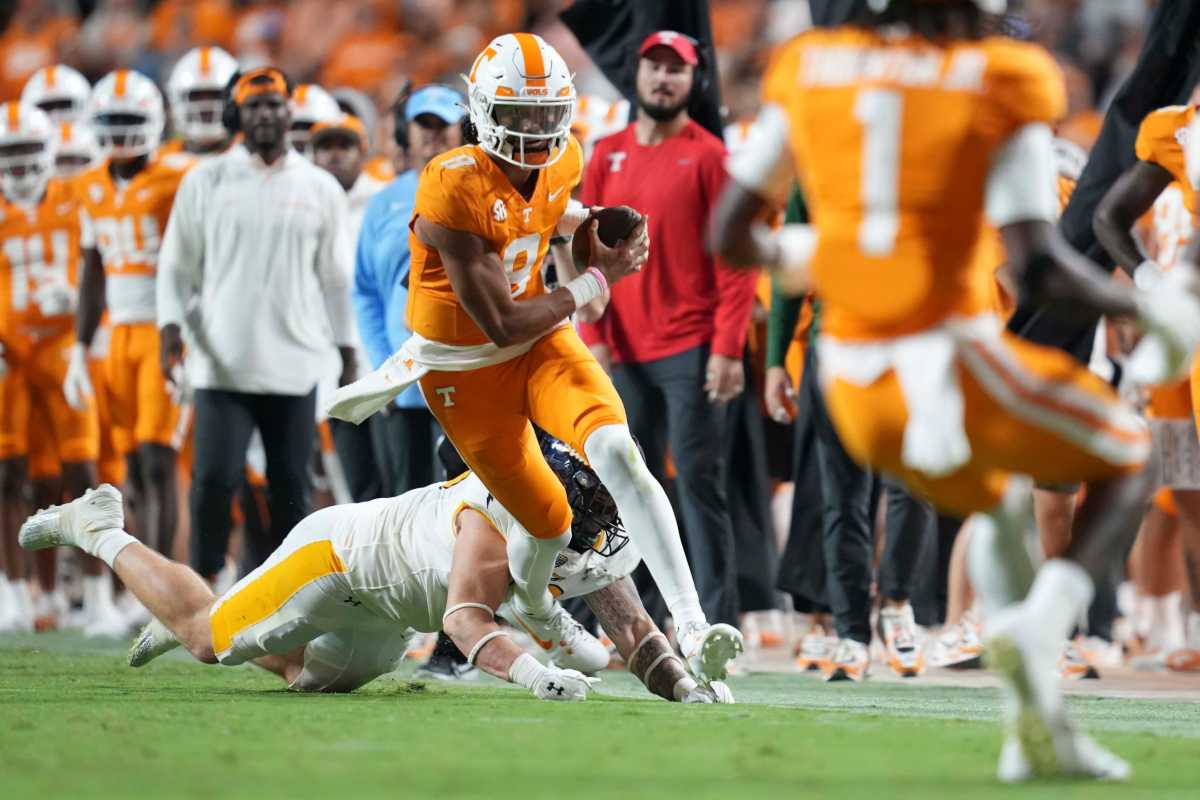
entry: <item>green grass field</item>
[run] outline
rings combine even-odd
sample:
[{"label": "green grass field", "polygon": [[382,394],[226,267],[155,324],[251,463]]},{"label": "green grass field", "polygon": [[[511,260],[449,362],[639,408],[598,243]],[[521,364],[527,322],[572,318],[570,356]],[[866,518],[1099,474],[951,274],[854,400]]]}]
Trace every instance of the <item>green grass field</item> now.
[{"label": "green grass field", "polygon": [[1103,742],[1134,762],[1137,774],[1129,787],[1061,783],[1013,788],[999,786],[992,778],[998,747],[995,690],[878,682],[832,685],[794,674],[752,675],[731,680],[739,706],[683,707],[648,697],[627,673],[605,672],[600,696],[578,705],[539,704],[524,691],[490,680],[466,687],[387,678],[347,697],[288,694],[276,678],[251,668],[203,667],[176,653],[138,671],[124,666],[122,646],[87,641],[72,633],[0,638],[0,798],[274,798],[477,797],[481,798],[708,797],[988,798],[1002,796],[1073,798],[1200,796],[1200,703],[1075,697],[1071,705]]}]

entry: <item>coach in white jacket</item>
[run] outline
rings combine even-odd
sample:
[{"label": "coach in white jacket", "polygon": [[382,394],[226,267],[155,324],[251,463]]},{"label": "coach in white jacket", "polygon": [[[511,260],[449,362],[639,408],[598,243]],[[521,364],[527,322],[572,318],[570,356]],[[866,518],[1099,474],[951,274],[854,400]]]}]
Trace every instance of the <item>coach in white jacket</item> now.
[{"label": "coach in white jacket", "polygon": [[231,91],[243,140],[226,153],[200,164],[185,177],[176,197],[159,260],[158,310],[164,373],[176,381],[183,356],[183,330],[187,331],[186,377],[195,390],[194,463],[190,501],[194,566],[209,580],[222,568],[231,524],[231,500],[242,481],[247,448],[253,429],[259,429],[266,453],[271,517],[270,541],[246,541],[250,565],[260,563],[310,510],[308,464],[315,437],[315,385],[342,360],[342,382],[353,380],[353,319],[350,301],[352,243],[341,241],[348,233],[346,197],[335,179],[287,147],[286,132],[290,124],[285,77],[269,66],[240,76]]}]

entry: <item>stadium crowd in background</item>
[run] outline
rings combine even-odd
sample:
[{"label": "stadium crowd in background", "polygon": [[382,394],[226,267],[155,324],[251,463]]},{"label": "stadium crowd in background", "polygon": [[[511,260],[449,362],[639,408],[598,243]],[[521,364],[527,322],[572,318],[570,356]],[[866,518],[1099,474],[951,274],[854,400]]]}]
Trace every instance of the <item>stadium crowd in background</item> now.
[{"label": "stadium crowd in background", "polygon": [[[703,233],[721,181],[720,156],[741,146],[758,110],[761,79],[774,48],[811,24],[808,3],[783,0],[712,0],[712,46],[722,105],[725,145],[688,119],[659,110],[706,76],[695,47],[672,37],[646,46],[647,91],[663,98],[620,98],[558,17],[565,0],[158,0],[16,0],[0,23],[0,102],[41,101],[58,129],[59,177],[102,158],[101,147],[86,138],[92,123],[116,165],[111,178],[94,170],[78,180],[86,221],[70,234],[84,261],[67,300],[44,291],[40,313],[69,348],[65,375],[27,380],[42,393],[68,388],[19,420],[7,395],[0,439],[0,523],[7,576],[0,584],[0,630],[85,624],[96,635],[123,634],[146,613],[124,594],[114,604],[111,582],[93,559],[84,563],[82,616],[72,615],[51,560],[41,556],[33,573],[15,546],[16,529],[31,503],[44,505],[100,480],[129,487],[138,536],[216,581],[229,556],[248,555],[241,572],[258,565],[309,508],[311,470],[325,502],[375,499],[429,484],[443,472],[435,454],[438,426],[415,387],[363,427],[332,420],[313,436],[320,391],[382,364],[407,338],[408,223],[423,165],[462,142],[465,101],[457,92],[476,55],[497,35],[525,29],[544,37],[574,70],[579,95],[573,128],[589,161],[580,199],[588,205],[630,205],[651,216],[652,246],[648,270],[576,319],[611,373],[655,474],[668,477],[705,611],[713,621],[742,621],[752,646],[796,645],[799,665],[854,679],[865,677],[873,639],[880,660],[900,674],[978,662],[979,630],[953,549],[960,521],[943,518],[849,460],[822,414],[808,339],[819,324],[819,304],[805,307],[753,273],[728,273],[702,249]],[[1183,652],[1170,665],[1200,670],[1200,604],[1192,615],[1180,514],[1164,496],[1136,548],[1120,609],[1127,629],[1112,630],[1118,607],[1095,607],[1086,636],[1064,651],[1063,674],[1090,675],[1129,656]],[[1103,111],[1141,52],[1148,1],[1098,3],[1027,0],[1017,31],[1051,48],[1067,81],[1067,113],[1057,132],[1076,169],[1100,133]],[[38,458],[47,407],[60,437],[70,408],[91,417],[88,445]],[[1169,193],[1153,213],[1161,242],[1149,256],[1165,263],[1182,247],[1180,197]],[[158,221],[126,249],[109,208],[140,183],[137,214]],[[23,380],[13,306],[4,312],[3,381]],[[137,147],[111,152],[129,113],[152,133]],[[293,193],[312,205],[289,220],[320,235],[255,217],[287,207]],[[233,75],[269,75],[280,102],[256,112],[265,102],[251,83],[230,85]],[[742,394],[758,448],[722,405]],[[231,96],[246,144],[227,149],[236,127],[221,124]],[[127,83],[148,99],[145,113],[116,102]],[[190,357],[187,381],[175,365],[185,347],[209,351],[212,364]],[[259,302],[246,285],[297,301],[286,309]],[[291,149],[269,139],[268,127],[287,120]],[[1108,348],[1115,357],[1130,347],[1113,324]],[[156,273],[158,302],[134,285]],[[232,512],[246,534],[227,542]],[[877,631],[872,623],[872,589],[881,597]],[[675,55],[655,68],[654,45]],[[687,88],[672,88],[670,73],[687,76]],[[924,638],[922,628],[946,627],[944,636]],[[885,521],[878,522],[880,493],[888,498]],[[252,427],[262,436],[244,457]],[[1163,156],[1139,145],[1140,160]],[[190,514],[176,510],[190,490]],[[788,218],[806,213],[797,198]]]}]

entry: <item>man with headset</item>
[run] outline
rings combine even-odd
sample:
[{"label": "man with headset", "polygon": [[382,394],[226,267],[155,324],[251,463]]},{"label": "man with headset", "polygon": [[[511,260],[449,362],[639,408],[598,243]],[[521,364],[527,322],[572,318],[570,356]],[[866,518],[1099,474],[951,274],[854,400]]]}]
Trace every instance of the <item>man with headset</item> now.
[{"label": "man with headset", "polygon": [[226,127],[242,131],[242,143],[192,169],[181,183],[165,234],[158,265],[157,306],[163,373],[176,383],[187,331],[186,377],[195,391],[194,460],[190,501],[195,571],[211,582],[225,564],[233,495],[242,482],[250,438],[257,427],[264,442],[272,530],[265,540],[247,537],[248,562],[259,565],[309,511],[311,489],[307,467],[315,434],[315,384],[340,364],[342,384],[354,380],[354,325],[350,300],[349,226],[346,194],[335,178],[288,147],[286,135],[290,119],[288,81],[280,70],[268,66],[234,77],[225,114]]},{"label": "man with headset", "polygon": [[722,436],[726,403],[743,391],[745,380],[742,361],[757,278],[753,272],[731,271],[704,250],[706,222],[724,181],[725,145],[690,118],[687,107],[706,79],[701,49],[694,39],[673,31],[659,31],[646,38],[639,48],[636,79],[637,119],[623,130],[598,142],[583,179],[581,201],[591,206],[631,205],[647,215],[652,247],[644,269],[615,286],[607,309],[597,323],[581,326],[581,333],[603,364],[608,365],[627,412],[632,433],[643,444],[650,467],[662,474],[668,445],[677,472],[678,514],[681,520],[703,610],[710,620],[735,624],[738,611],[733,531],[725,490]]}]

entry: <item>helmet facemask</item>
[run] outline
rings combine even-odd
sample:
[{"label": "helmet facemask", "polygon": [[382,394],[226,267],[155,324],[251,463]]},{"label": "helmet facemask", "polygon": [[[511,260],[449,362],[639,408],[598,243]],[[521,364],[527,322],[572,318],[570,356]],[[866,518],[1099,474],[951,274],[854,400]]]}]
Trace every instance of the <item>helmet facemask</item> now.
[{"label": "helmet facemask", "polygon": [[102,111],[92,115],[91,125],[102,151],[109,157],[120,159],[130,159],[151,154],[159,146],[163,127],[149,115],[138,111]]},{"label": "helmet facemask", "polygon": [[83,105],[75,99],[70,97],[52,97],[40,101],[35,105],[45,113],[50,120],[56,124],[72,121],[80,117],[84,110]]},{"label": "helmet facemask", "polygon": [[564,443],[539,430],[538,437],[543,456],[566,490],[572,514],[571,540],[567,548],[583,555],[591,550],[605,557],[614,556],[628,544],[629,540],[621,521],[615,501],[594,471]]},{"label": "helmet facemask", "polygon": [[40,200],[52,174],[54,159],[52,148],[47,141],[29,140],[10,142],[0,145],[0,187],[8,200],[17,203],[31,203]]},{"label": "helmet facemask", "polygon": [[188,141],[204,144],[222,141],[228,136],[222,120],[225,105],[224,94],[221,89],[197,88],[184,92],[174,117],[175,124],[182,136]]},{"label": "helmet facemask", "polygon": [[492,98],[480,89],[474,89],[471,96],[470,115],[479,137],[480,145],[485,151],[507,163],[526,169],[543,169],[553,164],[566,152],[575,105],[574,93],[561,98],[529,99],[502,97]]}]

